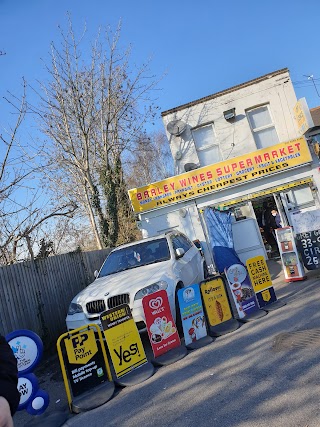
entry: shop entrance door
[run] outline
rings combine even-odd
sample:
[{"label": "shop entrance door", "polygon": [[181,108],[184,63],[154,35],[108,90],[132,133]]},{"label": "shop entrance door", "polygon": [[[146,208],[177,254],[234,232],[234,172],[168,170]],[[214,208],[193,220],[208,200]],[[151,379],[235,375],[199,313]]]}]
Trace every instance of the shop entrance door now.
[{"label": "shop entrance door", "polygon": [[[252,201],[252,204],[255,214],[259,228],[264,245],[269,259],[279,259],[280,257],[278,246],[274,229],[284,226],[286,221],[283,214],[283,210],[281,207],[281,203],[272,194],[271,196],[263,197]],[[276,211],[280,215],[276,217],[274,215]],[[278,224],[280,220],[281,224]]]}]

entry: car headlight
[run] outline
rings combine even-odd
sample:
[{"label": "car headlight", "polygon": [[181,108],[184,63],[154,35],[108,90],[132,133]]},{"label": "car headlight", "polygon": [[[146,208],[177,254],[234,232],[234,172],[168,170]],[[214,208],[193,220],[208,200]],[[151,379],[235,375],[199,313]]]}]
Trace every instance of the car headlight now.
[{"label": "car headlight", "polygon": [[68,310],[68,315],[74,315],[72,314],[82,313],[83,311],[82,306],[80,304],[72,303],[71,303]]},{"label": "car headlight", "polygon": [[138,300],[143,298],[145,296],[153,293],[159,290],[166,289],[168,285],[167,282],[163,281],[158,281],[144,288],[143,288],[137,292],[134,298],[134,300]]}]

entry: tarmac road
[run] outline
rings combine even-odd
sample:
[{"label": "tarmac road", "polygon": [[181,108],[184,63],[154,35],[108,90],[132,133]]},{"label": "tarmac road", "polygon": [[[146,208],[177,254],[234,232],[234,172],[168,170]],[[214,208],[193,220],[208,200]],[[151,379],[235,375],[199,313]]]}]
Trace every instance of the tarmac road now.
[{"label": "tarmac road", "polygon": [[[62,426],[66,427],[88,425],[92,427],[104,426],[139,427],[144,426],[163,427],[167,426],[184,427],[194,426],[241,427],[320,427],[320,289],[318,276],[320,272],[310,272],[306,281],[287,284],[283,283],[280,263],[269,266],[278,298],[283,298],[288,304],[260,319],[244,324],[236,331],[218,338],[212,343],[203,348],[191,352],[183,359],[171,365],[159,368],[152,377],[140,384],[117,390],[116,395],[104,405],[89,412],[71,416]],[[15,418],[15,427],[24,426],[22,418]],[[66,400],[64,395],[56,407],[65,405]]]}]

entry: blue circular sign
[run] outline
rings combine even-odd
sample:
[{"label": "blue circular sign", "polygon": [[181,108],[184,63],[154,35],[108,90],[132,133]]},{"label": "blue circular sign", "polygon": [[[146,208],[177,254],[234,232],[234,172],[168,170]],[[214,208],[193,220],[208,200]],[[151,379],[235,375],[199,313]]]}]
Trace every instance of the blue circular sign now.
[{"label": "blue circular sign", "polygon": [[12,350],[17,360],[17,363],[19,376],[32,372],[35,367],[39,363],[43,353],[43,345],[42,341],[38,335],[33,332],[29,330],[21,329],[8,334],[6,337],[6,339]]}]

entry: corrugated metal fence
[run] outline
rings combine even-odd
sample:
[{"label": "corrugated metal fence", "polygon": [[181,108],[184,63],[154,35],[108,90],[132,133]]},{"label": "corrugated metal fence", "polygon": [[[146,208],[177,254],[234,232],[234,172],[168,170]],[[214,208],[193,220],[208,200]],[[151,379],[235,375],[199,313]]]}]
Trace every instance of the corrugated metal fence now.
[{"label": "corrugated metal fence", "polygon": [[46,347],[53,343],[62,333],[66,332],[65,319],[70,302],[76,294],[94,280],[94,271],[99,270],[110,249],[96,251],[68,253],[30,262],[18,263],[10,266],[0,267],[0,332],[5,335],[17,329],[29,329],[37,333],[42,339]]}]

